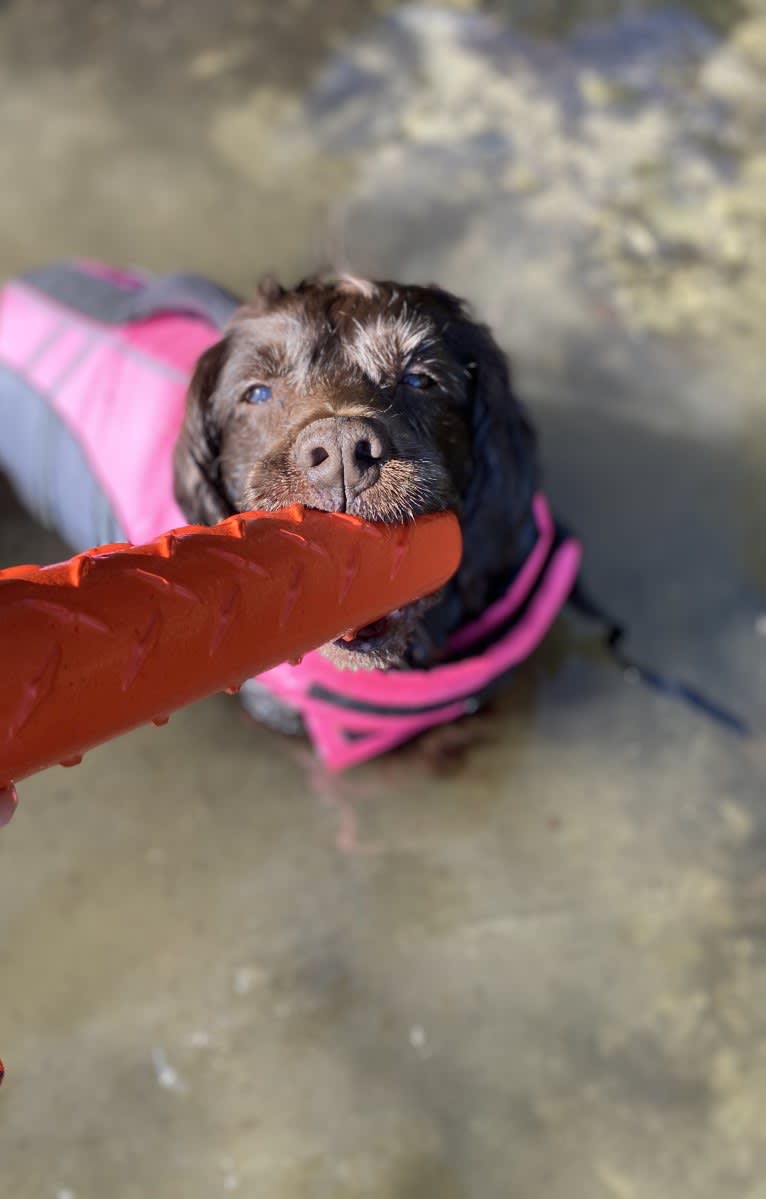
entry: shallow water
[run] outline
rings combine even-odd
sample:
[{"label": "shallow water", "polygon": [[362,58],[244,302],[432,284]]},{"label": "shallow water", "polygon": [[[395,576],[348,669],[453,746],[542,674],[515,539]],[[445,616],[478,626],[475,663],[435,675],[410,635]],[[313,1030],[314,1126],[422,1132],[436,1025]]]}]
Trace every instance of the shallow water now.
[{"label": "shallow water", "polygon": [[[331,254],[388,274],[436,278],[470,296],[499,332],[542,435],[549,495],[585,541],[587,574],[596,595],[631,627],[630,650],[657,667],[684,676],[749,718],[755,734],[744,743],[682,706],[628,682],[601,652],[597,631],[568,618],[477,726],[477,745],[441,772],[418,746],[331,783],[311,768],[303,748],[246,724],[233,701],[219,696],[92,754],[76,772],[54,771],[25,783],[20,811],[0,839],[0,1048],[8,1073],[0,1094],[1,1191],[18,1199],[172,1196],[376,1197],[760,1199],[766,1161],[766,950],[765,935],[766,414],[762,386],[763,246],[761,24],[736,25],[728,35],[662,13],[542,42],[465,12],[408,11],[374,24],[370,5],[225,6],[145,4],[127,16],[118,4],[79,5],[65,24],[56,5],[0,7],[0,174],[0,264],[6,273],[69,251],[207,273],[243,290],[266,267],[291,277]],[[62,549],[2,496],[0,561],[53,559]],[[575,6],[533,6],[558,28]]]}]

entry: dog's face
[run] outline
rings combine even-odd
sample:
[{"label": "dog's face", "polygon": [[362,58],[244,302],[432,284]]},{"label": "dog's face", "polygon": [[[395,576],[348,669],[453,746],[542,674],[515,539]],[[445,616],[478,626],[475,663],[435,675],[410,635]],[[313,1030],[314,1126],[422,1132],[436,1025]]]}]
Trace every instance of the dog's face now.
[{"label": "dog's face", "polygon": [[[429,512],[453,508],[463,521],[465,560],[456,581],[441,595],[408,606],[324,650],[337,664],[354,667],[387,667],[430,660],[451,628],[478,612],[491,595],[494,580],[510,570],[521,506],[530,502],[534,472],[532,435],[512,394],[505,360],[485,328],[470,321],[461,302],[439,289],[370,282],[347,277],[333,282],[310,279],[289,292],[268,281],[252,303],[238,310],[222,340],[201,356],[190,386],[184,425],[175,453],[175,493],[188,520],[211,524],[238,510],[274,510],[296,503],[329,511],[346,511],[372,521],[401,522]],[[492,556],[470,544],[483,517],[489,539],[504,527],[504,541]]]}]

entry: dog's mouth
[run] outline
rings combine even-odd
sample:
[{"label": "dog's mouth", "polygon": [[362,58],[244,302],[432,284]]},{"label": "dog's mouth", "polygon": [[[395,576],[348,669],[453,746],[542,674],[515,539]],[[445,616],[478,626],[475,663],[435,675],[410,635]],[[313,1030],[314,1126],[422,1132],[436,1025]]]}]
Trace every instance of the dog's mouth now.
[{"label": "dog's mouth", "polygon": [[373,653],[382,649],[396,636],[398,630],[407,619],[407,610],[415,605],[408,605],[403,608],[397,608],[387,615],[369,624],[358,629],[350,629],[340,638],[333,643],[337,648],[351,652],[366,653]]},{"label": "dog's mouth", "polygon": [[[343,635],[321,647],[321,654],[339,668],[355,670],[388,670],[406,667],[410,662],[414,645],[430,647],[431,641],[421,617],[440,600],[441,591],[399,607],[368,624],[347,629]],[[395,490],[390,494],[378,486],[366,488],[346,506],[346,512],[370,522],[384,524],[398,523],[430,513],[453,509],[459,506],[451,483],[442,468],[433,466],[433,478],[426,474],[420,491]],[[262,462],[258,467],[260,474],[253,467],[242,505],[244,511],[252,509],[274,511],[297,502],[315,510],[333,513],[340,509],[332,502],[323,503],[321,497],[298,490],[288,478],[289,488],[279,487],[270,479],[264,480]],[[423,459],[419,464],[422,473],[429,462]],[[387,469],[391,470],[397,463],[388,463]],[[425,660],[422,652],[417,660]]]},{"label": "dog's mouth", "polygon": [[388,669],[401,667],[404,663],[412,641],[422,627],[422,616],[438,600],[438,594],[413,602],[393,610],[379,619],[364,626],[349,629],[343,636],[323,647],[322,653],[338,667],[349,669]]}]

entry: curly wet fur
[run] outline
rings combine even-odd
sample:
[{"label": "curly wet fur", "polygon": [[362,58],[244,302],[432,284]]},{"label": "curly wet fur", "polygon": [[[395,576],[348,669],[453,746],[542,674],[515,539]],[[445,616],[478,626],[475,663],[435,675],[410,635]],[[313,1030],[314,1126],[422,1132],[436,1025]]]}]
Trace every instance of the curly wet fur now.
[{"label": "curly wet fur", "polygon": [[[344,277],[337,279],[312,278],[288,291],[270,279],[236,314],[221,340],[201,357],[190,385],[184,423],[175,451],[175,495],[188,520],[208,524],[247,508],[276,509],[295,502],[328,509],[337,505],[315,489],[293,455],[297,438],[314,420],[359,418],[382,430],[391,449],[371,485],[347,498],[347,509],[369,519],[396,523],[426,512],[452,508],[459,512],[465,549],[460,571],[435,602],[406,613],[380,652],[349,655],[344,647],[329,650],[340,665],[398,667],[436,663],[450,632],[477,615],[501,592],[525,555],[520,536],[539,479],[534,433],[513,390],[508,363],[487,327],[473,319],[465,303],[442,289]],[[256,406],[244,402],[249,388],[256,382],[271,385],[274,399]],[[425,391],[410,391],[402,384],[403,373],[417,369],[433,381]]]}]

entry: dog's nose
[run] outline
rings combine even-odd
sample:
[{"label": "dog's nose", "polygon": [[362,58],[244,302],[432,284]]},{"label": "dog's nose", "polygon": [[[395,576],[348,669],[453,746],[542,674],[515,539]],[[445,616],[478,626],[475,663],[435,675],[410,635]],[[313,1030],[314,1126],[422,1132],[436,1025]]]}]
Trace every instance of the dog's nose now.
[{"label": "dog's nose", "polygon": [[347,503],[378,480],[381,466],[390,458],[391,446],[383,430],[375,423],[367,419],[335,417],[316,420],[304,428],[296,441],[294,455],[296,463],[323,501],[337,510],[345,510]]}]

